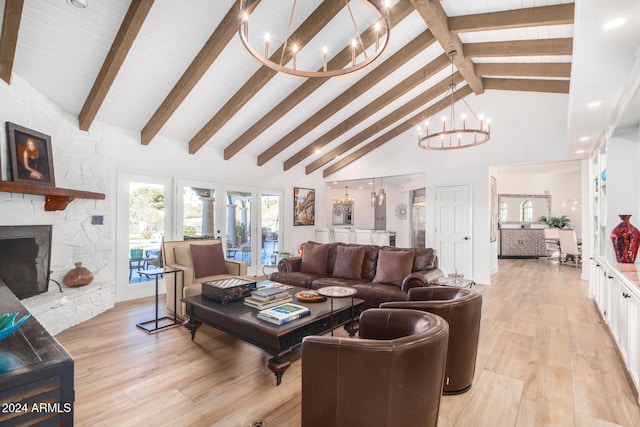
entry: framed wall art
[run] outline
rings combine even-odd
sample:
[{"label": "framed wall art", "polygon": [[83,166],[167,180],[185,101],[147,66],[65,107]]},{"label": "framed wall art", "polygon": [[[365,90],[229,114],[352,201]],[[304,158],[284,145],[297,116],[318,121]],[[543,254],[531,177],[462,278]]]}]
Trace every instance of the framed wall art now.
[{"label": "framed wall art", "polygon": [[11,180],[15,182],[19,182],[43,185],[55,186],[54,171],[52,152],[51,140],[50,136],[38,132],[13,123],[7,122],[6,124],[8,148],[9,152],[9,167],[11,174]]},{"label": "framed wall art", "polygon": [[294,187],[294,198],[293,202],[294,212],[294,226],[307,225],[315,225],[315,189],[311,189]]}]

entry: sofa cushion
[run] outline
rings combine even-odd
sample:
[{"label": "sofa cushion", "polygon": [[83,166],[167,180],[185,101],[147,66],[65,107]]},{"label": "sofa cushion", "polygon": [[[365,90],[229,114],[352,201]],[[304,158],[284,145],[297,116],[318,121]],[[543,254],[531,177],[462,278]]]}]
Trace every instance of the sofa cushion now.
[{"label": "sofa cushion", "polygon": [[413,248],[412,250],[414,255],[413,266],[412,272],[429,270],[436,267],[436,259],[433,248]]},{"label": "sofa cushion", "polygon": [[183,246],[178,246],[174,248],[174,252],[175,262],[180,265],[190,268],[193,268],[194,266],[192,255],[190,247],[185,245],[181,245]]},{"label": "sofa cushion", "polygon": [[350,247],[344,246],[338,246],[335,264],[333,272],[334,277],[350,279],[362,279],[362,269],[365,252],[365,247],[361,246]]},{"label": "sofa cushion", "polygon": [[407,293],[401,290],[398,286],[391,284],[366,282],[368,283],[361,283],[352,285],[353,288],[357,290],[356,298],[364,299],[366,307],[379,307],[380,304],[385,302],[402,301],[406,301],[407,297]]},{"label": "sofa cushion", "polygon": [[221,243],[216,243],[218,244],[198,245],[191,244],[190,246],[194,267],[194,274],[196,278],[198,278],[223,274],[228,274],[228,270],[225,261]]},{"label": "sofa cushion", "polygon": [[306,273],[325,274],[329,247],[327,244],[321,244],[308,242],[304,244],[304,252],[303,252],[300,270]]},{"label": "sofa cushion", "polygon": [[389,250],[380,250],[378,254],[378,260],[376,272],[373,282],[378,283],[391,283],[397,286],[401,286],[404,278],[412,272],[413,260],[413,251]]},{"label": "sofa cushion", "polygon": [[374,279],[376,272],[376,268],[378,260],[378,255],[380,247],[376,245],[365,245],[365,254],[363,262],[362,271],[362,278],[370,281]]},{"label": "sofa cushion", "polygon": [[270,280],[281,283],[289,285],[294,286],[305,288],[311,288],[312,282],[327,276],[313,273],[295,272],[277,272],[273,272],[269,277]]}]

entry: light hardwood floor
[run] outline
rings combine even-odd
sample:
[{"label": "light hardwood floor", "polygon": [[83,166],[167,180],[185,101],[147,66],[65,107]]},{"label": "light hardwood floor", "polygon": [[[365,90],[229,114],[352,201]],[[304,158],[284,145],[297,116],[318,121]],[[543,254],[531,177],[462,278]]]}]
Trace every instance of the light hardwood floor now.
[{"label": "light hardwood floor", "polygon": [[[613,343],[588,294],[588,283],[580,280],[578,270],[542,260],[501,260],[491,286],[475,286],[483,295],[483,316],[475,379],[470,392],[457,396],[443,396],[438,426],[640,426],[640,410]],[[186,426],[248,426],[257,418],[266,421],[269,427],[298,426],[300,422],[301,361],[296,361],[284,375],[282,385],[276,387],[274,376],[266,367],[267,356],[259,350],[205,326],[201,327],[194,343],[184,328],[174,328],[150,336],[135,327],[136,323],[153,317],[153,300],[148,298],[118,304],[112,310],[56,336],[75,359],[75,421],[77,426],[145,426],[149,425]]]}]

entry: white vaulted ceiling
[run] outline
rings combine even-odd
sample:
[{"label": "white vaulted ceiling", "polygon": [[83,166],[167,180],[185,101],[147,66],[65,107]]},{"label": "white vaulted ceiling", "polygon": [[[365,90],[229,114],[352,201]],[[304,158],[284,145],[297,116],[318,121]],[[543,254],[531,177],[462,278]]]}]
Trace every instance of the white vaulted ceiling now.
[{"label": "white vaulted ceiling", "polygon": [[[233,0],[193,0],[187,1],[149,0],[150,8],[146,16],[142,15],[141,27],[95,116],[96,120],[141,132],[171,98],[170,93],[216,29],[224,26],[225,15],[233,16],[233,35],[215,39],[220,54],[174,110],[169,110],[156,135],[179,139],[196,156],[199,149],[218,149],[228,158],[241,151],[256,157],[258,165],[276,161],[287,168],[309,165],[316,161],[315,170],[327,170],[336,160],[317,161],[323,156],[336,157],[330,152],[352,138],[352,149],[341,149],[348,154],[397,127],[411,121],[433,101],[426,101],[411,111],[397,112],[414,98],[450,74],[448,65],[377,111],[367,110],[376,100],[388,96],[386,92],[403,86],[405,78],[445,53],[440,43],[423,43],[411,52],[406,63],[373,85],[357,93],[303,130],[299,126],[332,102],[358,90],[356,84],[363,85],[387,60],[429,28],[415,7],[428,2],[424,0],[401,0],[393,2],[392,15],[402,8],[409,8],[406,16],[392,29],[390,46],[381,59],[370,69],[344,77],[332,79],[288,110],[279,103],[307,82],[303,79],[278,74],[262,85],[251,79],[261,67],[241,46],[237,33],[237,2]],[[575,3],[575,21],[512,28],[459,32],[465,50],[470,46],[483,47],[482,43],[547,40],[569,40],[570,52],[529,55],[505,50],[499,55],[471,54],[478,76],[481,72],[486,90],[494,90],[491,81],[511,79],[512,84],[501,90],[523,90],[518,79],[560,82],[560,86],[541,86],[533,90],[569,93],[568,158],[576,158],[575,149],[595,143],[597,135],[608,123],[635,61],[635,54],[640,42],[640,2],[633,0],[583,1]],[[13,67],[13,71],[70,113],[81,116],[79,122],[91,126],[92,119],[83,119],[81,112],[132,3],[125,0],[90,0],[86,10],[73,9],[65,0],[24,0]],[[446,0],[439,3],[449,19],[463,16],[541,7],[574,4],[563,0]],[[540,72],[536,75],[518,75],[507,70],[493,75],[481,67],[495,63],[517,64],[528,63],[550,64],[557,63],[571,64],[570,77]],[[255,11],[283,25],[288,19],[289,1],[262,0]],[[604,21],[619,15],[628,17],[624,27],[606,32],[602,28]],[[367,113],[362,121],[350,121],[342,134],[326,134],[354,114],[363,110]],[[298,8],[307,15],[323,4],[343,0],[304,0]],[[255,137],[244,138],[243,134],[267,115],[274,117]],[[322,137],[323,145],[319,154],[309,145]],[[586,103],[601,99],[601,108],[589,109]],[[332,20],[323,32],[339,33]],[[0,0],[2,10],[14,1]],[[286,143],[281,143],[293,130],[295,135]],[[141,142],[153,144],[154,131],[148,139]],[[579,141],[583,136],[590,136],[589,142]]]}]

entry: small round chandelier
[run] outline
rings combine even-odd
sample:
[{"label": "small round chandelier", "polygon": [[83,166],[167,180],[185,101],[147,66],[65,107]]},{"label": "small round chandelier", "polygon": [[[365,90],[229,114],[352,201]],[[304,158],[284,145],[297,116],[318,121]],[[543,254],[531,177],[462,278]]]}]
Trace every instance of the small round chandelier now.
[{"label": "small round chandelier", "polygon": [[[490,131],[491,133],[490,121],[485,119],[482,115],[476,115],[464,98],[461,99],[475,122],[475,127],[467,122],[467,113],[460,116],[461,123],[456,123],[455,101],[454,94],[456,90],[456,85],[453,78],[454,74],[454,65],[453,61],[456,55],[456,51],[452,51],[448,53],[451,61],[451,82],[448,89],[443,98],[443,100],[450,96],[451,102],[449,109],[449,119],[446,115],[442,117],[442,130],[438,132],[432,133],[433,127],[430,123],[431,119],[426,121],[424,127],[420,126],[417,127],[418,139],[418,146],[427,150],[449,150],[466,148],[482,144],[490,139]],[[447,119],[450,123],[447,127]]]},{"label": "small round chandelier", "polygon": [[353,200],[349,198],[348,191],[348,185],[345,189],[345,195],[344,199],[333,200],[333,207],[334,215],[339,216],[345,214],[349,215],[352,213],[353,205]]},{"label": "small round chandelier", "polygon": [[[275,41],[271,33],[265,33],[263,40],[264,46],[259,48],[254,47],[249,40],[249,25],[251,13],[261,0],[241,0],[238,31],[242,45],[252,56],[264,65],[276,71],[304,78],[317,77],[326,78],[348,74],[359,70],[374,62],[388,46],[391,26],[389,15],[390,0],[359,0],[375,12],[377,18],[373,24],[373,28],[375,39],[371,46],[366,46],[363,41],[349,0],[344,0],[353,30],[353,36],[350,41],[351,57],[350,63],[346,66],[334,69],[329,68],[330,63],[327,59],[330,49],[325,45],[317,55],[318,61],[307,61],[317,63],[319,67],[317,71],[298,68],[298,58],[302,53],[303,46],[290,39],[297,1],[293,0],[292,8],[287,28],[282,40],[282,50],[281,54],[270,55],[270,44]],[[288,50],[289,54],[285,63],[285,54]],[[306,55],[316,55],[312,51]]]}]

